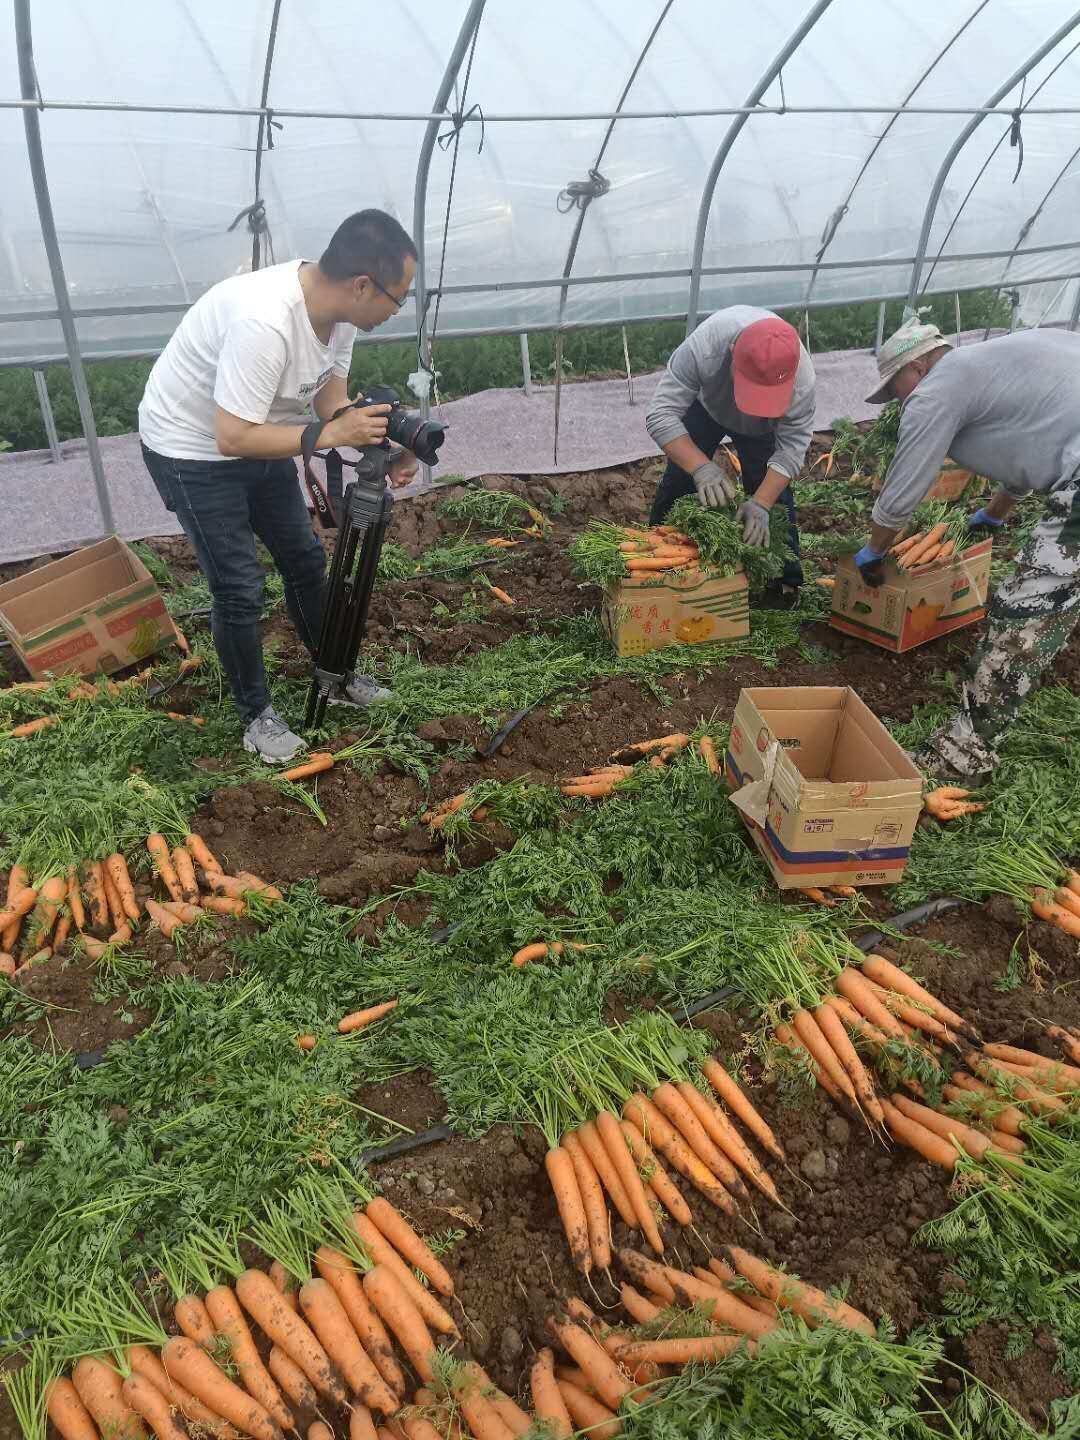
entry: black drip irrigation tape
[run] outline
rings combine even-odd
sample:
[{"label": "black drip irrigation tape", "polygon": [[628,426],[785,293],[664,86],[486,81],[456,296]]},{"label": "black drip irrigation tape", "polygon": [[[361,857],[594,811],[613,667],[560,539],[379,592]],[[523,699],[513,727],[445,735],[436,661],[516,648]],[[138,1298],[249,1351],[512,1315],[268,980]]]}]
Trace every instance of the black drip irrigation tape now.
[{"label": "black drip irrigation tape", "polygon": [[452,1138],[455,1133],[448,1124],[441,1124],[428,1130],[414,1134],[400,1137],[384,1145],[361,1152],[358,1158],[358,1166],[363,1167],[392,1160],[427,1145]]},{"label": "black drip irrigation tape", "polygon": [[[925,922],[958,907],[972,902],[956,897],[946,896],[927,901],[911,909],[891,918],[887,922],[889,928],[903,930]],[[872,952],[887,936],[885,932],[876,929],[866,932],[852,942],[864,953]]]},{"label": "black drip irrigation tape", "polygon": [[491,759],[523,720],[557,695],[563,693],[583,688],[575,684],[566,684],[549,691],[528,706],[514,713],[495,734],[484,747],[477,752],[481,759]]}]

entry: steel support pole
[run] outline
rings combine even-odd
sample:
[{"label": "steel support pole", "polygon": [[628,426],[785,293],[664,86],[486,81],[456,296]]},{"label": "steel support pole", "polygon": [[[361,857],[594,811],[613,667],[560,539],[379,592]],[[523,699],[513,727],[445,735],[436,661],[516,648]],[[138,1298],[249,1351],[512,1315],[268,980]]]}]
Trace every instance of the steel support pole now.
[{"label": "steel support pole", "polygon": [[[720,173],[732,148],[748,118],[750,113],[741,113],[732,121],[715,156],[705,181],[699,205],[692,257],[686,333],[690,334],[697,325],[704,246],[713,197]],[[749,94],[745,102],[746,112],[751,112],[822,14],[829,8],[833,0],[816,0],[802,22],[787,40]]]},{"label": "steel support pole", "polygon": [[44,371],[35,367],[32,373],[42,420],[52,461],[57,464],[62,458],[58,434]]},{"label": "steel support pole", "polygon": [[1070,317],[1069,326],[1069,331],[1076,331],[1078,324],[1080,324],[1080,278],[1077,281],[1077,292],[1074,301]]},{"label": "steel support pole", "polygon": [[[412,234],[417,253],[416,273],[414,283],[416,313],[418,358],[422,365],[430,365],[431,360],[427,321],[426,250],[425,238],[427,187],[431,162],[440,127],[447,118],[444,112],[465,55],[482,18],[486,0],[471,0],[432,105],[432,117],[427,123],[418,158],[415,178]],[[430,412],[430,400],[426,395],[421,398],[421,412],[426,419]],[[424,482],[430,482],[431,467],[425,464],[420,467]]]},{"label": "steel support pole", "polygon": [[[914,314],[931,230],[942,191],[957,157],[984,118],[984,114],[976,114],[969,119],[951,146],[938,170],[926,207],[909,285],[905,316]],[[1080,24],[1080,11],[1077,11],[1044,42],[993,94],[987,103],[987,108],[997,106],[1028,74],[1034,67]]]},{"label": "steel support pole", "polygon": [[[104,535],[114,532],[115,523],[101,456],[88,386],[78,341],[49,192],[42,145],[39,111],[29,105],[23,112],[27,150],[43,241],[49,265],[56,304],[97,495]],[[34,100],[38,93],[33,55],[29,0],[15,0],[15,26],[21,95],[28,100]]]},{"label": "steel support pole", "polygon": [[531,396],[532,390],[531,361],[529,347],[529,341],[527,332],[522,332],[519,337],[523,379],[523,388],[526,396]]},{"label": "steel support pole", "polygon": [[875,356],[880,352],[884,337],[884,332],[886,313],[886,301],[879,301],[874,349]]}]

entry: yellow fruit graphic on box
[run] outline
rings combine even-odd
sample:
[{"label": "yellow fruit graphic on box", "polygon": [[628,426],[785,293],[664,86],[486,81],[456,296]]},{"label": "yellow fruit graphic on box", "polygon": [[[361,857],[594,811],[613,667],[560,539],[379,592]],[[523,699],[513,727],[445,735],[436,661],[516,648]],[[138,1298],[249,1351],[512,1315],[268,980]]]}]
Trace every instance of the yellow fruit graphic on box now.
[{"label": "yellow fruit graphic on box", "polygon": [[708,639],[714,632],[715,624],[711,616],[705,614],[701,614],[685,620],[678,625],[676,633],[679,640],[685,643],[700,643]]}]

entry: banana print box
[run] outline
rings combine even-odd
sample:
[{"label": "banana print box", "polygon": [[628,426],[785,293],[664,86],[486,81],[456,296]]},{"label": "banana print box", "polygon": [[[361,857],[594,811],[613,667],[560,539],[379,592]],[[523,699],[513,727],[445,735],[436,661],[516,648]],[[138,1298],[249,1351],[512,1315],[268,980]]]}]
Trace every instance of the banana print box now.
[{"label": "banana print box", "polygon": [[39,678],[70,674],[114,673],[140,661],[175,641],[176,631],[157,586],[138,556],[117,536],[108,539],[25,574],[0,587],[0,626],[31,675]]},{"label": "banana print box", "polygon": [[875,589],[862,583],[851,556],[843,557],[837,567],[830,622],[831,627],[894,652],[904,652],[985,618],[993,542],[987,540],[944,562],[903,573],[889,561],[884,583]]},{"label": "banana print box", "polygon": [[723,578],[703,567],[694,574],[675,572],[656,578],[641,578],[622,581],[605,595],[601,619],[619,657],[638,655],[673,644],[688,645],[743,638],[749,634],[748,582],[742,573]]},{"label": "banana print box", "polygon": [[781,889],[838,884],[864,886],[896,883],[903,875],[922,802],[922,776],[904,751],[851,687],[755,687],[741,691],[731,729],[725,768],[727,784],[751,836]]}]

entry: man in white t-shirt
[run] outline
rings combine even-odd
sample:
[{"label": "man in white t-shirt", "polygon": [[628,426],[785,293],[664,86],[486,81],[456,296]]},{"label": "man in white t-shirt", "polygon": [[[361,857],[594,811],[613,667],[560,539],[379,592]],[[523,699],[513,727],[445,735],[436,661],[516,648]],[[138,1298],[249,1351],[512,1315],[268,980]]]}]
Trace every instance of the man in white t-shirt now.
[{"label": "man in white t-shirt", "polygon": [[[212,591],[212,634],[236,704],[246,724],[243,745],[270,764],[288,763],[305,745],[273,708],[267,686],[260,629],[265,579],[255,542],[261,539],[282,574],[288,612],[304,644],[313,652],[320,632],[325,578],[325,553],[313,531],[294,462],[312,409],[325,423],[318,447],[375,445],[386,438],[388,404],[369,405],[330,419],[348,401],[347,382],[356,330],[371,331],[401,309],[415,275],[416,249],[405,229],[387,213],[371,208],[350,216],[337,229],[319,262],[294,261],[220,281],[191,306],[151,371],[138,414],[144,461],[165,504],[177,516]],[[365,706],[390,695],[365,677],[351,678],[331,702]],[[416,458],[402,451],[390,465],[391,484],[405,484],[416,473]]]}]

